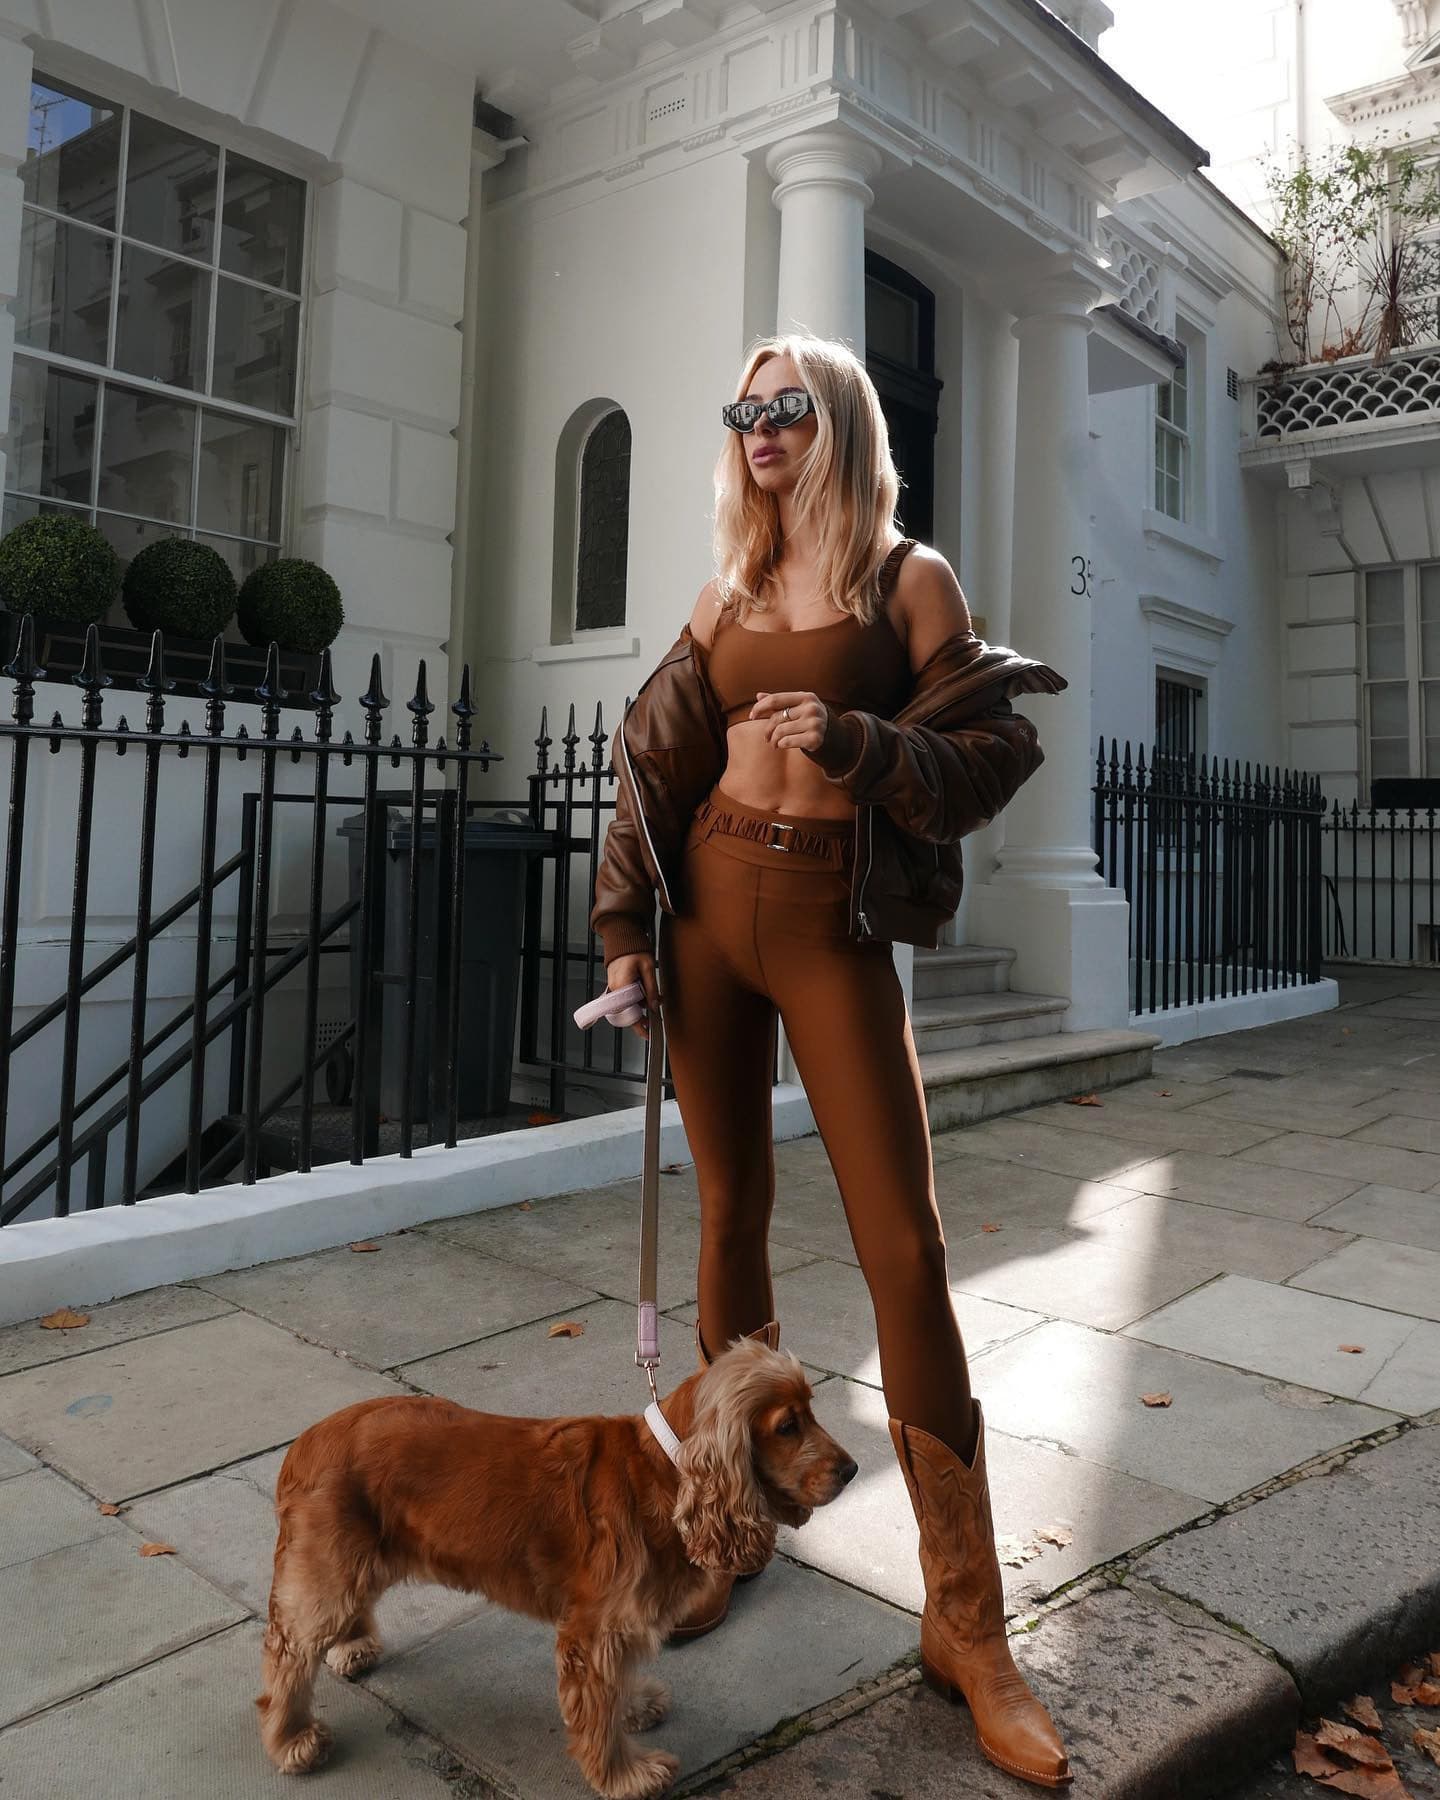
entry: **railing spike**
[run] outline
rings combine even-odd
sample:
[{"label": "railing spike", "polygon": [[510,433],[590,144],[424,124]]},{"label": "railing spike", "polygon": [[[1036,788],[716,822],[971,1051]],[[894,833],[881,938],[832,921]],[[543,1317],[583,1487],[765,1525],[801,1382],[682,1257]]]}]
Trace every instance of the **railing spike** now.
[{"label": "railing spike", "polygon": [[176,683],[165,675],[165,657],[163,633],[158,627],[152,634],[149,658],[145,674],[140,679],[139,685],[149,696],[146,709],[146,732],[159,733],[164,729],[164,695],[174,689]]},{"label": "railing spike", "polygon": [[471,744],[472,722],[477,710],[472,701],[470,665],[466,663],[462,666],[458,699],[452,703],[450,710],[457,720],[455,743],[458,752],[468,752]]},{"label": "railing spike", "polygon": [[379,652],[375,652],[372,657],[369,688],[359,697],[359,703],[365,713],[364,731],[366,744],[378,747],[381,737],[381,715],[389,703],[381,682],[381,661]]},{"label": "railing spike", "polygon": [[416,748],[424,748],[428,739],[428,717],[435,709],[428,695],[426,660],[420,657],[418,664],[415,692],[406,705],[412,716],[412,742]]},{"label": "railing spike", "polygon": [[261,683],[256,686],[255,693],[262,706],[262,734],[268,741],[278,737],[280,702],[288,697],[288,691],[281,685],[279,667],[279,646],[273,639],[267,648],[266,665]]},{"label": "railing spike", "polygon": [[98,627],[93,623],[86,628],[85,649],[80,670],[71,679],[82,691],[82,725],[87,729],[99,729],[102,719],[102,695],[104,690],[112,685],[112,679],[103,669],[99,639]]},{"label": "railing spike", "polygon": [[332,737],[333,727],[333,710],[341,697],[334,687],[332,668],[332,652],[327,646],[321,653],[320,669],[316,684],[308,697],[317,714],[316,735],[318,741],[328,743]]},{"label": "railing spike", "polygon": [[45,678],[47,671],[36,663],[34,644],[34,619],[31,613],[20,614],[15,652],[2,670],[14,683],[12,715],[16,723],[23,726],[30,725],[34,716],[34,684]]}]

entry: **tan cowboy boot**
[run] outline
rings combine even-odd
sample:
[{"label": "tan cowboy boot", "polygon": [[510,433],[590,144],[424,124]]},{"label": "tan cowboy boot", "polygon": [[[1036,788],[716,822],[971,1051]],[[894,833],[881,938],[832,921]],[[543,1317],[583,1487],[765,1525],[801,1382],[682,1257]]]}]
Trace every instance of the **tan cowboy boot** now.
[{"label": "tan cowboy boot", "polygon": [[996,1553],[986,1469],[983,1413],[976,1400],[977,1443],[971,1467],[932,1433],[890,1418],[889,1427],[920,1530],[920,1556],[926,1593],[921,1625],[922,1673],[928,1684],[953,1701],[965,1700],[974,1716],[980,1749],[990,1761],[1009,1773],[1041,1786],[1061,1787],[1073,1779],[1064,1747],[1049,1715],[1014,1664],[1007,1642],[1000,1569]]},{"label": "tan cowboy boot", "polygon": [[[690,1610],[671,1630],[665,1642],[669,1644],[689,1642],[708,1633],[724,1621],[727,1615],[732,1588],[736,1580],[747,1581],[762,1571],[757,1569],[737,1576],[723,1571],[712,1571],[708,1583]],[[770,1349],[778,1349],[779,1325],[773,1320],[746,1336],[764,1340]],[[700,1368],[708,1367],[711,1361],[704,1348],[697,1319],[695,1323],[695,1339]]]}]

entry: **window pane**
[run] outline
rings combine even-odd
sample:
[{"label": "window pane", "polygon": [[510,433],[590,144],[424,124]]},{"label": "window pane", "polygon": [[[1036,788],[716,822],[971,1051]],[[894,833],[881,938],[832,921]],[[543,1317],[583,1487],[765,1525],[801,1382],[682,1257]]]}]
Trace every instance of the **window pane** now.
[{"label": "window pane", "polygon": [[217,305],[212,394],[217,398],[239,402],[261,410],[288,415],[293,412],[300,303],[220,277]]},{"label": "window pane", "polygon": [[294,292],[299,292],[305,184],[231,152],[227,154],[220,259],[222,269]]},{"label": "window pane", "polygon": [[1409,777],[1408,743],[1404,740],[1371,740],[1370,770],[1372,778],[1391,777]]},{"label": "window pane", "polygon": [[1373,678],[1403,678],[1406,674],[1404,625],[1369,626],[1366,636],[1368,674]]},{"label": "window pane", "polygon": [[98,381],[53,370],[28,358],[16,356],[13,375],[11,452],[8,475],[10,486],[27,493],[57,497],[88,506],[90,499]]},{"label": "window pane", "polygon": [[1421,630],[1421,675],[1440,676],[1440,564],[1425,564],[1419,568]]},{"label": "window pane", "polygon": [[196,407],[109,384],[106,389],[99,491],[100,506],[149,518],[188,524],[190,517]]},{"label": "window pane", "polygon": [[205,272],[147,250],[125,244],[122,254],[115,366],[123,371],[197,391],[203,386],[211,277]]},{"label": "window pane", "polygon": [[138,113],[132,113],[126,173],[124,234],[208,262],[212,255],[219,158],[217,147]]},{"label": "window pane", "polygon": [[38,76],[31,83],[29,130],[25,160],[20,171],[25,198],[33,203],[112,230],[115,224],[121,119],[118,109],[78,88]]},{"label": "window pane", "polygon": [[1399,569],[1370,570],[1366,576],[1366,621],[1372,625],[1403,625],[1403,572]]},{"label": "window pane", "polygon": [[[174,526],[152,521],[129,519],[99,511],[96,517],[96,524],[126,564],[143,548],[154,541],[178,535]],[[126,617],[124,623],[130,623]]]},{"label": "window pane", "polygon": [[284,428],[254,424],[207,411],[201,420],[201,459],[197,524],[214,530],[249,538],[279,540],[285,439]]},{"label": "window pane", "polygon": [[23,213],[19,291],[15,304],[17,342],[103,365],[107,362],[111,283],[115,239],[35,212]]},{"label": "window pane", "polygon": [[919,302],[915,297],[902,293],[873,277],[867,277],[865,283],[866,347],[908,367],[918,367]]},{"label": "window pane", "polygon": [[221,554],[229,564],[239,584],[261,563],[273,560],[278,554],[276,547],[197,532],[197,541],[207,544]]},{"label": "window pane", "polygon": [[1407,687],[1403,682],[1369,687],[1370,721],[1370,734],[1376,738],[1400,738],[1408,741],[1409,727]]},{"label": "window pane", "polygon": [[1440,683],[1426,683],[1421,689],[1424,741],[1424,761],[1423,774],[1432,775],[1440,771]]}]

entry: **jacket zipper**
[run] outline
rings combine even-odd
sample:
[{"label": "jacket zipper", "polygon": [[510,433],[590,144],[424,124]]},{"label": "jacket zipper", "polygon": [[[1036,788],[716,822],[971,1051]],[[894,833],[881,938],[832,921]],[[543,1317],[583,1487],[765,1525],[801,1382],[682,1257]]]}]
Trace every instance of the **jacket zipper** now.
[{"label": "jacket zipper", "polygon": [[875,935],[870,931],[867,916],[863,909],[864,888],[873,862],[873,803],[866,803],[867,845],[867,859],[864,873],[861,878],[857,895],[857,917],[865,936]]}]

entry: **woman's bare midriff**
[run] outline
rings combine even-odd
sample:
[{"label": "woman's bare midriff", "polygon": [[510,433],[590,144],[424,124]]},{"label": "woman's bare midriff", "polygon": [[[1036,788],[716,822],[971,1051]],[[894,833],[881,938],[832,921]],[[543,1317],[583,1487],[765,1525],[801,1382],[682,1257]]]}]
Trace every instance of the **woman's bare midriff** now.
[{"label": "woman's bare midriff", "polygon": [[773,723],[772,719],[740,720],[727,731],[727,762],[718,786],[720,792],[751,806],[778,814],[845,819],[853,817],[856,805],[799,751],[774,748],[766,737]]}]

